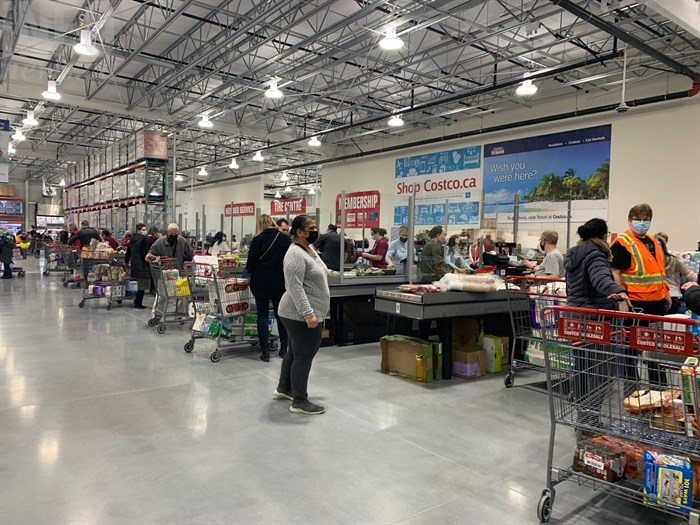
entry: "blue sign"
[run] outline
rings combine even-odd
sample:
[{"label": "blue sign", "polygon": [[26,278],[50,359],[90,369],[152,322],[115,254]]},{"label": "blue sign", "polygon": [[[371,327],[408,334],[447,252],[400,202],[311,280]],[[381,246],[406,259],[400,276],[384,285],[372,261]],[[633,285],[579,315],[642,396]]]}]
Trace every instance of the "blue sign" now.
[{"label": "blue sign", "polygon": [[[420,204],[415,206],[415,225],[438,225],[447,223],[451,225],[479,225],[480,221],[479,202],[450,202],[446,211],[445,204]],[[394,224],[407,224],[408,220],[408,206],[395,206],[394,211]]]},{"label": "blue sign", "polygon": [[396,159],[395,164],[395,178],[400,178],[467,170],[480,168],[481,164],[481,146],[475,146],[415,156]]},{"label": "blue sign", "polygon": [[9,120],[0,119],[0,131],[10,132],[10,124]]}]

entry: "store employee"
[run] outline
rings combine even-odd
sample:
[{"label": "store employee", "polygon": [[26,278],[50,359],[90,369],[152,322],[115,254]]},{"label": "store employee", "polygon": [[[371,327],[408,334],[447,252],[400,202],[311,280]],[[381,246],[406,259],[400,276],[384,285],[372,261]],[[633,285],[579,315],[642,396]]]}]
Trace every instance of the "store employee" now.
[{"label": "store employee", "polygon": [[[402,226],[399,230],[399,237],[391,242],[389,245],[387,253],[387,258],[392,261],[396,269],[397,274],[405,273],[407,268],[408,248],[408,229]],[[415,247],[414,249],[414,260],[415,258]]]}]

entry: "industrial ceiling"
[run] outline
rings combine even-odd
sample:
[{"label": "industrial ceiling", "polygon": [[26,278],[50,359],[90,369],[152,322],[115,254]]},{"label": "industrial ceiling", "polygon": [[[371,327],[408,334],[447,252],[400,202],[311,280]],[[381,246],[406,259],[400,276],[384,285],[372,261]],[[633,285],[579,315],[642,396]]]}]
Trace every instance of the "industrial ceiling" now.
[{"label": "industrial ceiling", "polygon": [[[256,150],[264,152],[267,188],[274,189],[278,170],[289,169],[294,183],[309,184],[317,179],[321,165],[345,152],[373,150],[390,137],[541,102],[571,96],[580,91],[606,93],[620,90],[623,49],[627,59],[627,82],[642,83],[665,77],[686,77],[687,90],[700,89],[700,20],[692,20],[700,5],[693,0],[410,0],[5,0],[0,14],[3,54],[0,58],[0,117],[23,129],[28,140],[17,144],[10,168],[12,177],[57,181],[64,177],[66,165],[141,128],[167,131],[175,145],[178,170],[187,176],[204,164],[211,172],[208,182],[241,175],[225,167],[234,155],[245,173],[256,171],[247,161]],[[88,29],[99,54],[93,57],[79,56],[72,47],[80,41],[80,29]],[[525,79],[534,80],[539,89],[535,97],[519,97],[514,91]],[[49,79],[55,80],[62,99],[50,102],[41,97]],[[379,44],[390,30],[404,43],[399,50],[386,50]],[[284,96],[275,100],[264,95],[274,79]],[[21,123],[32,108],[40,124],[32,128]],[[403,127],[391,127],[386,123],[393,114],[402,118]],[[208,130],[197,125],[204,113],[214,125]],[[307,145],[313,135],[323,141],[321,148]]]}]

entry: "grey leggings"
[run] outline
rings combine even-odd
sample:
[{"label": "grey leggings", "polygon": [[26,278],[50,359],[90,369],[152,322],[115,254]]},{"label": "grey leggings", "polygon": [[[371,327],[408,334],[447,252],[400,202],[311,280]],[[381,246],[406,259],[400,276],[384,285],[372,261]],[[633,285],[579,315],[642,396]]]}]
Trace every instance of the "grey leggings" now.
[{"label": "grey leggings", "polygon": [[288,332],[288,350],[282,362],[280,378],[277,390],[281,392],[291,393],[294,399],[293,404],[305,403],[308,399],[307,386],[313,359],[319,349],[322,337],[322,322],[315,328],[308,328],[306,323],[282,317],[281,320]]}]

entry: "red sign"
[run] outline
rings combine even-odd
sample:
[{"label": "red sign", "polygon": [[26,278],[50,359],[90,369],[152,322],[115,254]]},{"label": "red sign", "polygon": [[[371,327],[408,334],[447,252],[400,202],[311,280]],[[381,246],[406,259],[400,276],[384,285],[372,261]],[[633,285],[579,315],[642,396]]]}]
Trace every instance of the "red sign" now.
[{"label": "red sign", "polygon": [[300,198],[280,199],[271,201],[271,215],[302,214],[306,214],[306,199],[303,197]]},{"label": "red sign", "polygon": [[[379,191],[374,190],[372,191],[349,193],[345,194],[345,202],[346,228],[379,227],[380,213],[380,195]],[[336,196],[336,223],[341,224],[341,194]]]},{"label": "red sign", "polygon": [[251,216],[255,216],[256,210],[255,203],[251,202],[247,202],[245,203],[238,203],[226,204],[224,213],[225,217],[236,217]]},{"label": "red sign", "polygon": [[558,337],[576,341],[583,341],[607,344],[611,342],[611,328],[610,324],[606,322],[585,320],[570,318],[558,318]]},{"label": "red sign", "polygon": [[694,355],[693,342],[693,338],[690,332],[666,330],[662,330],[652,327],[646,327],[632,326],[630,336],[630,347],[641,350],[656,351],[671,354],[676,354],[690,356]]}]

